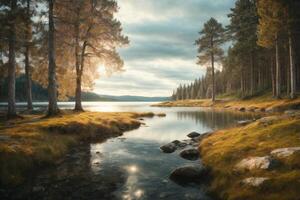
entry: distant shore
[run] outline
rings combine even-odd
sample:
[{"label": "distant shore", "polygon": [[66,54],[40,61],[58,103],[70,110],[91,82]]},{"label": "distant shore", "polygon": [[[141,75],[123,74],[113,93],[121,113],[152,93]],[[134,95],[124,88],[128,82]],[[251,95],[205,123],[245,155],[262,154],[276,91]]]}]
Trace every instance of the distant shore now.
[{"label": "distant shore", "polygon": [[260,97],[247,100],[217,100],[213,103],[210,99],[192,100],[169,101],[151,105],[157,107],[208,107],[224,109],[239,111],[260,112],[282,112],[286,110],[295,109],[300,109],[300,98],[291,100],[292,99],[274,99],[270,97]]}]

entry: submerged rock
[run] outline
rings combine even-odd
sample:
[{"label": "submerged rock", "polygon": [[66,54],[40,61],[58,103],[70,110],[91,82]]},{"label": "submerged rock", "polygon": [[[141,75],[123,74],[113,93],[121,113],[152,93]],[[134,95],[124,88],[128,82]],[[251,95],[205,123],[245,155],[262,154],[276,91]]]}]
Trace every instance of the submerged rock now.
[{"label": "submerged rock", "polygon": [[204,166],[200,165],[189,165],[181,167],[180,167],[171,172],[170,179],[173,181],[179,184],[185,184],[199,182],[203,182],[205,179],[208,171],[207,170]]},{"label": "submerged rock", "polygon": [[300,152],[300,147],[290,147],[288,148],[282,148],[273,150],[271,153],[273,156],[279,157],[281,158],[290,156],[296,152]]},{"label": "submerged rock", "polygon": [[161,150],[165,153],[173,153],[176,149],[176,145],[175,144],[171,142],[172,143],[169,143],[160,147]]},{"label": "submerged rock", "polygon": [[247,178],[242,181],[243,184],[250,186],[257,187],[264,183],[267,179],[268,180],[270,179],[266,177],[249,177],[251,178]]},{"label": "submerged rock", "polygon": [[194,148],[190,149],[184,150],[181,152],[180,151],[180,156],[185,159],[190,160],[195,160],[199,159],[199,157],[200,155],[198,150]]},{"label": "submerged rock", "polygon": [[236,167],[237,169],[241,170],[245,170],[262,169],[270,169],[274,166],[275,162],[276,161],[269,156],[265,156],[263,157],[251,157],[244,159],[237,164]]},{"label": "submerged rock", "polygon": [[196,132],[192,132],[187,135],[189,138],[194,138],[199,136],[202,135]]}]

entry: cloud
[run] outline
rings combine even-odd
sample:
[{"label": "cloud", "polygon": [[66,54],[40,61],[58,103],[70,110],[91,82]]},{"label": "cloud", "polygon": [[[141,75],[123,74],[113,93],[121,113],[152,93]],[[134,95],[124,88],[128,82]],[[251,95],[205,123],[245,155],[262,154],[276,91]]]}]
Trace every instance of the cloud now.
[{"label": "cloud", "polygon": [[195,65],[197,56],[196,47],[193,45],[198,36],[198,33],[204,24],[210,17],[214,17],[224,24],[228,23],[227,15],[234,4],[235,0],[217,0],[213,1],[201,0],[117,0],[120,8],[117,18],[121,21],[123,26],[125,35],[128,35],[130,39],[130,46],[119,50],[121,57],[124,59],[126,72],[119,74],[115,74],[110,77],[102,76],[96,83],[95,92],[103,94],[120,95],[130,94],[135,95],[156,96],[171,95],[173,89],[181,83],[188,83],[204,74],[205,68]]}]

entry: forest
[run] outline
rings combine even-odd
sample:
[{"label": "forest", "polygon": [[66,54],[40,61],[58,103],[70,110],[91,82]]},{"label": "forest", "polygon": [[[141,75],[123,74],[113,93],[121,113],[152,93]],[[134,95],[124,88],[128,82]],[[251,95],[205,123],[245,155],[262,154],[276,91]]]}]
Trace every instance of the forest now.
[{"label": "forest", "polygon": [[206,74],[193,82],[189,84],[183,84],[174,90],[172,97],[174,100],[195,99],[203,99],[210,98],[214,101],[216,96],[225,95],[233,95],[239,98],[248,98],[270,92],[274,98],[280,98],[287,97],[292,99],[296,98],[296,94],[300,91],[300,11],[300,2],[295,0],[281,1],[283,0],[238,0],[228,15],[230,23],[225,27],[216,20],[212,18],[204,24],[204,28],[199,32],[200,38],[194,42],[198,49],[198,64],[202,67],[206,67]]},{"label": "forest", "polygon": [[106,68],[106,72],[110,73],[123,70],[123,61],[120,57],[116,49],[129,43],[128,37],[123,35],[121,24],[115,17],[118,7],[115,1],[105,0],[84,1],[70,0],[59,1],[51,0],[47,1],[39,0],[2,0],[0,6],[0,22],[1,26],[0,35],[0,88],[7,86],[8,118],[13,118],[17,116],[16,107],[16,75],[25,74],[25,90],[27,106],[29,110],[33,110],[32,99],[32,82],[34,81],[48,89],[48,115],[56,115],[59,111],[57,104],[58,99],[65,100],[71,97],[75,96],[75,110],[82,111],[81,94],[83,89],[88,90],[93,87],[94,80],[99,77],[98,67],[101,63]]}]

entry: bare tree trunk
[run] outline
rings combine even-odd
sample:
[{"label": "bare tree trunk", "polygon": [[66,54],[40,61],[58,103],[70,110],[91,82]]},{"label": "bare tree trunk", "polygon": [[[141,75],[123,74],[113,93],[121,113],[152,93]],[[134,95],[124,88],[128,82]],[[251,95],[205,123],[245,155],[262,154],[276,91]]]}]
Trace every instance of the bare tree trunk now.
[{"label": "bare tree trunk", "polygon": [[28,16],[26,23],[26,38],[25,55],[25,67],[26,85],[27,103],[27,108],[28,110],[32,110],[33,109],[32,100],[32,92],[31,73],[29,57],[30,55],[30,44],[31,36],[30,11],[30,0],[27,0],[27,18]]},{"label": "bare tree trunk", "polygon": [[48,51],[49,51],[48,55],[49,59],[48,76],[48,92],[49,100],[48,111],[48,115],[55,115],[59,112],[57,104],[57,92],[56,73],[55,54],[55,40],[54,31],[55,33],[54,24],[54,20],[53,11],[54,1],[56,0],[48,0],[49,2],[49,47]]},{"label": "bare tree trunk", "polygon": [[296,70],[294,57],[294,50],[293,39],[291,33],[289,33],[289,48],[290,70],[290,87],[291,85],[290,92],[290,98],[294,99],[295,97],[296,99]]},{"label": "bare tree trunk", "polygon": [[77,56],[78,58],[78,63],[75,64],[78,64],[78,71],[76,68],[76,86],[75,103],[75,110],[78,111],[83,111],[81,97],[82,92],[81,89],[82,81],[82,77],[84,66],[85,58],[86,44],[87,46],[86,40],[83,44],[81,55],[81,59],[79,64],[79,56]]},{"label": "bare tree trunk", "polygon": [[279,50],[279,45],[278,36],[276,36],[276,98],[281,98],[281,69],[280,65]]},{"label": "bare tree trunk", "polygon": [[17,116],[16,112],[15,93],[15,89],[16,69],[15,50],[16,36],[15,17],[16,13],[16,1],[12,0],[10,3],[11,9],[10,13],[9,28],[9,55],[8,82],[8,110],[7,117],[9,118],[13,118]]},{"label": "bare tree trunk", "polygon": [[[75,106],[74,110],[77,111],[83,111],[81,97],[81,77],[82,77],[80,64],[79,47],[79,21],[77,21],[74,27],[75,33],[75,57],[76,75],[76,82],[75,99]],[[80,10],[77,10],[77,15],[78,13],[77,20],[79,20],[79,14]],[[81,56],[83,56],[82,54]]]}]

